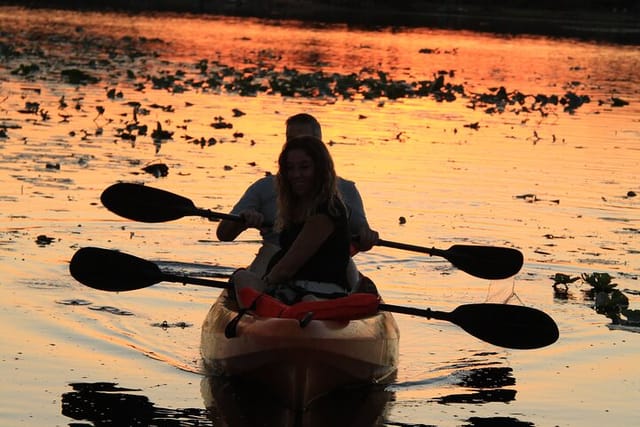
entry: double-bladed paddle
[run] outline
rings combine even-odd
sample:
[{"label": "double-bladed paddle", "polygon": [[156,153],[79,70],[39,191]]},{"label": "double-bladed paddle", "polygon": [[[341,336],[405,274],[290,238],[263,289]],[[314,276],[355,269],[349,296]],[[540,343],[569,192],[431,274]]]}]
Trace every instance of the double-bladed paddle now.
[{"label": "double-bladed paddle", "polygon": [[[451,312],[444,312],[380,303],[379,310],[412,315],[451,322],[477,338],[497,346],[515,349],[536,349],[552,344],[558,339],[559,333],[556,323],[546,313],[530,307],[488,303],[460,305]],[[222,281],[163,273],[155,263],[135,256],[111,250],[93,247],[84,247],[76,252],[70,262],[70,273],[77,280],[85,285],[96,289],[115,292],[141,289],[163,281],[193,284],[221,288],[229,288],[229,283]]]},{"label": "double-bladed paddle", "polygon": [[[244,221],[240,216],[216,212],[196,207],[192,200],[164,190],[133,183],[118,183],[112,185],[103,191],[101,198],[103,205],[116,214],[132,220],[155,223],[176,220],[186,216],[198,216],[214,219],[237,221]],[[457,268],[473,276],[485,279],[494,280],[504,279],[515,275],[521,268],[523,264],[523,256],[521,252],[512,248],[475,245],[454,245],[446,250],[399,243],[380,239],[375,245],[423,253],[444,258]]]}]

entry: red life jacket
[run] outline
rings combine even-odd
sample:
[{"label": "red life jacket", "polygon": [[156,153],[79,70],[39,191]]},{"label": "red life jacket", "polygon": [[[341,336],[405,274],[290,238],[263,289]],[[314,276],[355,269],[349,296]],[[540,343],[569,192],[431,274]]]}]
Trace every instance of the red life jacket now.
[{"label": "red life jacket", "polygon": [[353,320],[377,314],[380,298],[377,294],[369,293],[355,293],[339,298],[315,301],[303,301],[292,305],[288,305],[277,299],[251,288],[244,288],[239,291],[239,296],[244,307],[251,307],[250,311],[261,317],[275,317],[296,319],[300,321],[311,314],[312,318],[318,320]]}]

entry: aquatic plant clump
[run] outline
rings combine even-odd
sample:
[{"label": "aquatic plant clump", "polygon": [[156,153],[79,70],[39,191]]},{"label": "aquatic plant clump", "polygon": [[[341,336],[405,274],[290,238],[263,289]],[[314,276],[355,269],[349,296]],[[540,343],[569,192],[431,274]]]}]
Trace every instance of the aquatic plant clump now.
[{"label": "aquatic plant clump", "polygon": [[562,273],[557,273],[551,277],[556,298],[563,299],[570,298],[569,285],[580,280],[591,287],[583,291],[586,299],[594,302],[593,308],[597,313],[602,314],[611,319],[613,324],[619,324],[629,326],[640,326],[640,310],[629,310],[629,298],[621,291],[616,289],[617,284],[613,282],[613,277],[607,273],[594,272],[590,274],[583,273],[579,276],[572,276]]},{"label": "aquatic plant clump", "polygon": [[459,99],[468,99],[468,108],[483,109],[486,114],[503,113],[510,110],[516,114],[538,112],[544,117],[548,114],[547,110],[552,107],[562,106],[564,111],[572,114],[581,106],[591,101],[589,95],[579,95],[569,90],[563,95],[526,95],[517,90],[509,91],[504,87],[492,88],[486,93],[467,93],[463,85],[446,81],[446,77],[452,77],[454,72],[438,71],[432,80],[420,80],[416,81],[394,80],[386,71],[363,68],[357,73],[342,74],[338,73],[326,73],[322,71],[305,72],[285,67],[280,72],[272,66],[258,66],[239,69],[213,61],[209,64],[206,60],[200,60],[194,66],[204,80],[190,78],[185,80],[185,75],[150,77],[154,89],[163,89],[173,92],[182,92],[188,88],[237,94],[241,96],[256,96],[260,93],[289,97],[310,98],[336,98],[346,100],[377,100],[384,99],[391,100],[428,97],[438,102],[453,102]]},{"label": "aquatic plant clump", "polygon": [[[329,72],[324,70],[304,71],[286,67],[278,68],[279,57],[266,57],[260,51],[255,59],[245,58],[246,64],[256,64],[242,67],[225,64],[218,60],[201,59],[191,66],[158,59],[163,52],[171,52],[171,45],[161,40],[126,36],[118,38],[90,34],[87,30],[80,28],[73,33],[38,32],[16,41],[9,38],[10,31],[0,38],[0,54],[6,60],[13,63],[11,73],[32,82],[50,80],[56,73],[62,82],[72,85],[96,85],[108,79],[111,86],[130,86],[138,92],[148,88],[176,93],[195,91],[253,96],[264,94],[300,98],[385,101],[407,98],[429,98],[439,102],[465,101],[468,108],[480,110],[488,114],[515,113],[537,113],[544,117],[558,108],[570,114],[591,100],[589,96],[568,90],[563,94],[525,94],[518,90],[509,90],[504,87],[487,88],[486,92],[470,93],[463,84],[450,81],[457,76],[454,70],[434,70],[432,79],[409,80],[393,78],[388,71],[366,67],[356,72],[346,73]],[[615,100],[599,100],[600,104],[606,103],[621,107],[629,103],[617,97]],[[77,58],[88,56],[94,59],[84,63]],[[68,49],[59,49],[61,36]]]}]

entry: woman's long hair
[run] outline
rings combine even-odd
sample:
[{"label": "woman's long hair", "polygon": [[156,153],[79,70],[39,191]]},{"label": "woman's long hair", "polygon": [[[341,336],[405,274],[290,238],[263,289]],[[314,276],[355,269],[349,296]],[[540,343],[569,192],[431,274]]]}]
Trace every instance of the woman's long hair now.
[{"label": "woman's long hair", "polygon": [[340,208],[343,204],[337,188],[337,178],[332,158],[325,144],[318,138],[311,136],[302,136],[293,138],[285,143],[278,159],[279,169],[276,178],[276,182],[278,198],[278,216],[276,222],[276,228],[280,230],[285,227],[293,221],[294,205],[296,201],[289,182],[288,173],[286,162],[288,153],[295,149],[303,150],[312,160],[314,167],[314,194],[313,201],[305,217],[313,215],[321,204],[327,203],[330,216],[339,216]]}]

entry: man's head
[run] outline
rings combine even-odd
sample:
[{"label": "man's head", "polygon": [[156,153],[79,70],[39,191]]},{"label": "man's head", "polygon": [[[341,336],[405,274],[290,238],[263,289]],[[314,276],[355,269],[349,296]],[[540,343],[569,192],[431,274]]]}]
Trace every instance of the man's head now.
[{"label": "man's head", "polygon": [[289,117],[286,122],[286,137],[287,141],[293,138],[304,136],[312,136],[318,139],[322,140],[322,133],[320,123],[312,115],[305,113],[301,113]]}]

